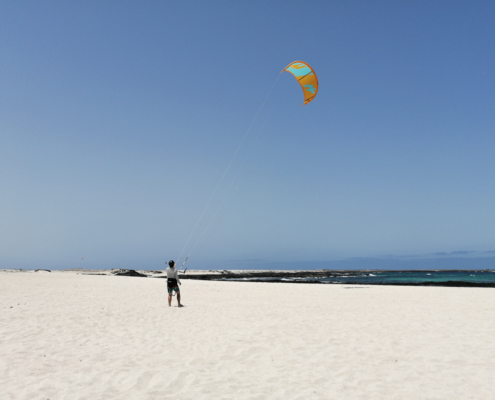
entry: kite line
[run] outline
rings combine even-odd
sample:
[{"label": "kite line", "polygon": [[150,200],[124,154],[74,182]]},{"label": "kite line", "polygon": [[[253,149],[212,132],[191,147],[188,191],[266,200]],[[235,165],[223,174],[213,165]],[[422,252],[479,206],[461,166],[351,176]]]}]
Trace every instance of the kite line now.
[{"label": "kite line", "polygon": [[[237,155],[239,151],[243,145],[259,115],[266,103],[276,85],[277,84],[281,74],[278,74],[276,79],[262,103],[245,133],[237,148],[234,153],[214,190],[201,214],[197,222],[187,240],[178,258],[177,257],[177,262],[179,261],[183,253],[197,229],[205,214],[225,177]],[[213,221],[217,213],[215,213],[212,219],[208,224],[206,228],[200,238],[191,251],[195,248],[199,241]],[[188,255],[179,269],[180,270],[184,265],[189,257]],[[229,189],[229,190],[233,183],[233,181]]]}]

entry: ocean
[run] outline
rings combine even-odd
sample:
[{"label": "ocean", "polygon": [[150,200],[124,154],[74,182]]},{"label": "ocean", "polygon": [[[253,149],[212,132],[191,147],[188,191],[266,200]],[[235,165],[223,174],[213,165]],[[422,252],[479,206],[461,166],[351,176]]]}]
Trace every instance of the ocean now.
[{"label": "ocean", "polygon": [[346,271],[342,270],[284,271],[245,271],[226,270],[215,273],[207,273],[199,275],[193,273],[181,275],[181,279],[225,280],[234,281],[304,283],[378,285],[410,285],[433,286],[495,287],[495,270],[408,270],[404,271],[390,270],[378,270]]},{"label": "ocean", "polygon": [[466,282],[476,284],[481,284],[486,283],[495,284],[495,270],[484,270],[480,271],[464,270],[451,270],[397,271],[364,271],[352,276],[345,276],[331,277],[319,279],[320,282],[345,283],[378,284],[418,284],[430,282],[436,282],[440,283],[447,282]]}]

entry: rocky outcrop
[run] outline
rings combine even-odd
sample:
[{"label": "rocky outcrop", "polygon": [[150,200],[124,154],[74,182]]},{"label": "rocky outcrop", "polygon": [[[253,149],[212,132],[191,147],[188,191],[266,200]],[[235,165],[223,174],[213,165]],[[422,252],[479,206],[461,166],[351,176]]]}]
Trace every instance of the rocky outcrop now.
[{"label": "rocky outcrop", "polygon": [[111,272],[116,276],[123,276],[142,277],[147,277],[147,275],[143,274],[140,273],[135,270],[125,269],[119,269],[114,272]]}]

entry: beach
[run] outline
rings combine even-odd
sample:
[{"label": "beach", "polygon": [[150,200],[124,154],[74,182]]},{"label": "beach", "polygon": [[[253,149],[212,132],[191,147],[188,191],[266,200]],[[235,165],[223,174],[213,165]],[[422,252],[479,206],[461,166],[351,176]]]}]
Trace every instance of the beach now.
[{"label": "beach", "polygon": [[493,315],[495,307],[495,290],[488,288],[464,288],[309,284],[183,280],[181,287],[183,308],[178,308],[175,297],[171,308],[167,305],[166,279],[102,275],[87,275],[73,271],[46,272],[0,272],[0,399],[357,399],[491,399],[495,380],[495,345]]}]

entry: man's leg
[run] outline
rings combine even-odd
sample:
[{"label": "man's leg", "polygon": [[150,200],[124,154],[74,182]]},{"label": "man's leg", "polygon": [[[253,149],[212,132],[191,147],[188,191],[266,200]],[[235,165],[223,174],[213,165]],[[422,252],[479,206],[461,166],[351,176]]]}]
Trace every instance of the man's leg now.
[{"label": "man's leg", "polygon": [[180,307],[182,306],[180,302],[180,292],[181,291],[177,292],[177,296],[178,306]]},{"label": "man's leg", "polygon": [[168,299],[169,307],[171,306],[172,297],[172,293],[169,293]]}]

